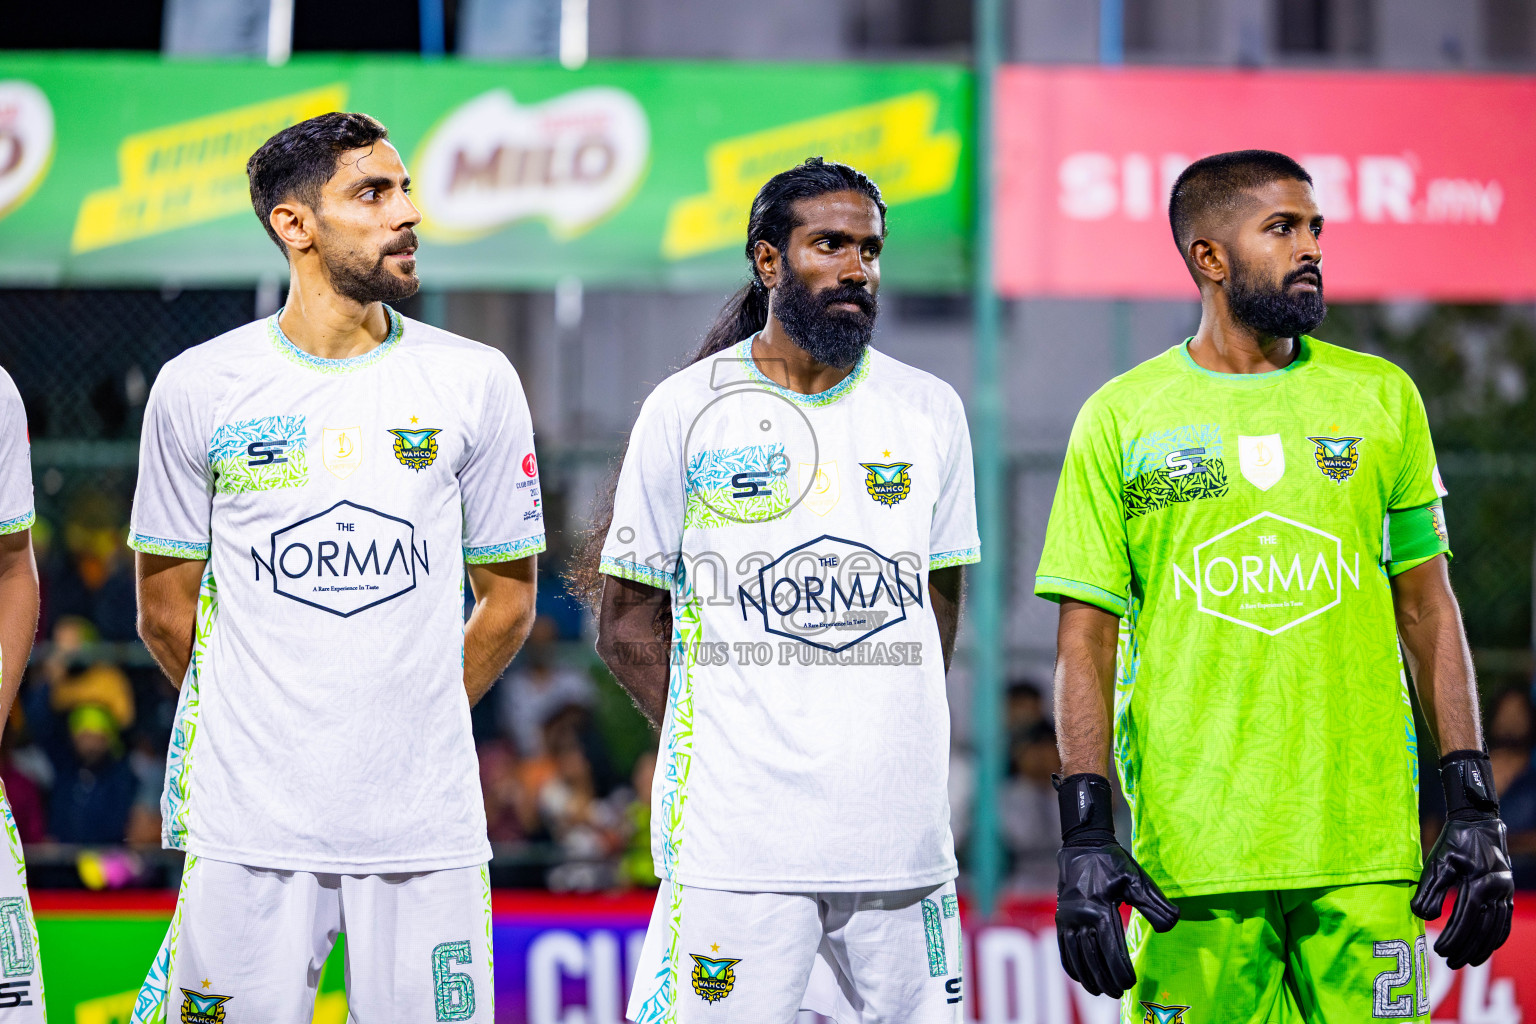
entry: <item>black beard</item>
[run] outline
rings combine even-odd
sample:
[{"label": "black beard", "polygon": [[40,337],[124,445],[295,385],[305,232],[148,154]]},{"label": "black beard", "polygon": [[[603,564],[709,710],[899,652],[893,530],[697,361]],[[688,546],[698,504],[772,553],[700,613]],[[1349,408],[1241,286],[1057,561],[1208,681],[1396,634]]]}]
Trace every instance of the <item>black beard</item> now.
[{"label": "black beard", "polygon": [[419,290],[420,282],[414,273],[404,277],[394,274],[385,265],[385,260],[390,254],[417,246],[417,239],[413,231],[406,229],[399,237],[384,247],[372,263],[357,252],[320,252],[327,277],[337,293],[360,304],[366,305],[375,302],[395,302],[411,297]]},{"label": "black beard", "polygon": [[[1321,270],[1314,266],[1302,267],[1288,273],[1276,289],[1258,280],[1245,264],[1233,259],[1231,280],[1227,289],[1228,305],[1233,318],[1261,336],[1276,338],[1296,338],[1315,329],[1326,317],[1327,307],[1323,294]],[[1290,286],[1302,278],[1314,278],[1317,288],[1315,292],[1290,293]]]},{"label": "black beard", "polygon": [[[878,310],[876,297],[863,287],[850,284],[834,286],[817,293],[812,292],[786,259],[783,264],[783,277],[773,290],[772,312],[793,342],[822,364],[840,369],[850,368],[856,363],[870,342]],[[848,302],[860,307],[857,312],[828,309],[833,303]]]}]

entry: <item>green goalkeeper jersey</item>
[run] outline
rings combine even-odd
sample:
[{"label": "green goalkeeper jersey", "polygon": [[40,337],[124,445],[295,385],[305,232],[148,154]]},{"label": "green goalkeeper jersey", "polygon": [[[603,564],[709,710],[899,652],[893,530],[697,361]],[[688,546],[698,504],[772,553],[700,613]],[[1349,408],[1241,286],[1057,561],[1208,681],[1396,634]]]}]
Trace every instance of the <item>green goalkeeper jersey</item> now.
[{"label": "green goalkeeper jersey", "polygon": [[1388,361],[1304,338],[1295,361],[1280,371],[1247,375],[1207,372],[1180,345],[1112,380],[1087,401],[1073,428],[1036,582],[1037,594],[1087,601],[1122,617],[1115,699],[1114,756],[1134,818],[1133,854],[1170,897],[1417,878],[1421,867],[1417,818],[1417,742],[1398,646],[1389,578],[1448,550],[1439,500],[1443,494],[1422,401],[1408,376]]}]

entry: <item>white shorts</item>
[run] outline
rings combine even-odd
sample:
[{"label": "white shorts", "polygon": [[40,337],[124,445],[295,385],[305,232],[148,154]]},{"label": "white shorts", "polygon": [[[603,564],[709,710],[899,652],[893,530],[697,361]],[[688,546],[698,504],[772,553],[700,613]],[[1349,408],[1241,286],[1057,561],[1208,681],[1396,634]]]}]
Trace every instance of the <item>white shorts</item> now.
[{"label": "white shorts", "polygon": [[38,938],[27,889],[24,857],[16,824],[8,801],[0,790],[0,824],[4,828],[10,863],[0,860],[0,1022],[23,1024],[42,1024],[46,1019]]},{"label": "white shorts", "polygon": [[357,1024],[392,1024],[399,1021],[446,1021],[491,1024],[494,1015],[488,874],[484,865],[411,874],[351,875],[260,869],[188,855],[173,919],[135,1005],[133,1024],[172,1021],[195,1024],[310,1024],[321,970],[339,934],[345,934],[348,1020]]},{"label": "white shorts", "polygon": [[731,892],[663,883],[651,917],[626,1013],[637,1024],[791,1024],[800,1009],[816,1011],[842,1024],[959,1024],[962,1020],[962,944],[954,882],[895,893],[839,893]]}]

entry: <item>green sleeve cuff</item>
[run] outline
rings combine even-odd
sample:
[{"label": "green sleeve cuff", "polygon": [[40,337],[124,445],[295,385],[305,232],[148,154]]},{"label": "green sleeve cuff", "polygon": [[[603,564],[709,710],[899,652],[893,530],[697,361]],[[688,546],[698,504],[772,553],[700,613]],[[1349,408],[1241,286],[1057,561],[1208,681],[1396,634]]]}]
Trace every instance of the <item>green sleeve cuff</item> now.
[{"label": "green sleeve cuff", "polygon": [[600,573],[641,583],[661,590],[672,590],[674,583],[674,575],[643,564],[603,555],[600,560]]},{"label": "green sleeve cuff", "polygon": [[521,559],[540,553],[546,549],[545,535],[541,533],[536,535],[511,542],[494,545],[464,548],[463,555],[466,564],[490,564]]},{"label": "green sleeve cuff", "polygon": [[[1427,557],[1402,561],[1395,561],[1387,564],[1386,568],[1389,577],[1394,577],[1433,560],[1438,555],[1432,555]],[[1446,552],[1447,557],[1450,557],[1450,553]]]},{"label": "green sleeve cuff", "polygon": [[964,549],[935,553],[930,554],[930,571],[980,562],[980,548],[977,546]]},{"label": "green sleeve cuff", "polygon": [[1418,508],[1388,511],[1384,536],[1383,561],[1387,567],[1389,575],[1395,576],[1442,554],[1450,555],[1450,547],[1444,519],[1443,507],[1438,501]]},{"label": "green sleeve cuff", "polygon": [[0,535],[13,533],[28,529],[34,525],[36,520],[35,511],[30,510],[25,514],[0,522]]},{"label": "green sleeve cuff", "polygon": [[1059,602],[1061,598],[1070,598],[1094,605],[1119,617],[1123,617],[1129,608],[1126,594],[1116,594],[1088,583],[1045,575],[1037,575],[1035,583],[1035,593],[1047,599]]},{"label": "green sleeve cuff", "polygon": [[161,538],[131,532],[127,546],[136,551],[153,555],[190,560],[209,560],[211,549],[209,543],[203,543]]}]

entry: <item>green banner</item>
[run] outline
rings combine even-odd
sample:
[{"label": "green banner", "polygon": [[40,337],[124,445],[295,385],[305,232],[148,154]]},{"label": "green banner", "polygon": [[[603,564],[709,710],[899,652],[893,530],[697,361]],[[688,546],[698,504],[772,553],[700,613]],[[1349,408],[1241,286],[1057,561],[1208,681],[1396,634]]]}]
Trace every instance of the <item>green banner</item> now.
[{"label": "green banner", "polygon": [[[39,912],[36,916],[43,968],[43,982],[50,1020],[67,1024],[129,1024],[139,990],[165,936],[170,914],[149,911]],[[312,1024],[346,1024],[347,1006],[344,988],[344,939],[340,938],[323,970]]]},{"label": "green banner", "polygon": [[12,54],[0,52],[0,284],[238,284],[285,273],[284,263],[251,212],[243,164],[264,139],[288,124],[335,108],[365,111],[384,121],[414,180],[414,197],[423,211],[419,271],[427,288],[545,287],[568,275],[595,285],[716,288],[743,279],[745,225],[751,198],[767,177],[813,154],[844,160],[872,175],[890,205],[885,280],[898,286],[950,290],[966,283],[970,80],[960,67],[920,65],[766,65],[600,61],[575,72],[550,65],[418,61],[413,58],[300,58],[279,69],[246,62],[168,62],[152,57]]}]

